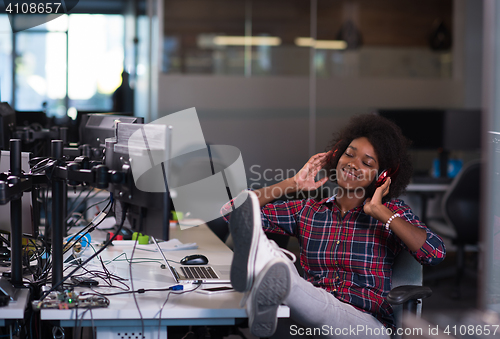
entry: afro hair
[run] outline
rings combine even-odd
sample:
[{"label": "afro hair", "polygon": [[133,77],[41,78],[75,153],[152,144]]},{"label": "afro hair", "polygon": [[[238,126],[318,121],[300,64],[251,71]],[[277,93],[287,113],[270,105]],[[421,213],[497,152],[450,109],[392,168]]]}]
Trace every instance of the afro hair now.
[{"label": "afro hair", "polygon": [[[393,122],[381,116],[374,114],[365,114],[352,117],[349,122],[334,138],[330,143],[328,151],[332,151],[325,167],[330,174],[330,178],[335,178],[334,174],[340,157],[342,156],[351,142],[355,139],[362,137],[366,137],[374,148],[379,162],[379,173],[387,169],[391,169],[398,172],[391,179],[391,183],[389,192],[383,199],[384,202],[402,195],[410,181],[413,170],[408,150],[410,143],[404,136],[400,128]],[[366,198],[373,196],[376,188],[375,181],[366,189]]]}]

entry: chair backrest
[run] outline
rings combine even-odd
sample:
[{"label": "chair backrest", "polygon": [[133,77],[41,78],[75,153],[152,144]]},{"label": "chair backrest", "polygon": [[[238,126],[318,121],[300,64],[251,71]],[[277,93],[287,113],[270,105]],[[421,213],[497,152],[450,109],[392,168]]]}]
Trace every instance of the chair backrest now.
[{"label": "chair backrest", "polygon": [[[423,270],[422,266],[409,252],[402,250],[395,259],[392,269],[392,288],[404,285],[417,285],[421,286],[423,281]],[[402,326],[403,305],[395,305],[393,307],[397,328],[401,328]],[[422,304],[417,304],[416,314],[420,317]]]},{"label": "chair backrest", "polygon": [[450,187],[443,197],[443,213],[446,220],[456,230],[457,238],[453,240],[458,243],[469,244],[476,244],[478,240],[479,228],[479,221],[480,207],[479,203],[480,195],[480,179],[481,165],[479,161],[472,161],[465,166],[453,181]]}]

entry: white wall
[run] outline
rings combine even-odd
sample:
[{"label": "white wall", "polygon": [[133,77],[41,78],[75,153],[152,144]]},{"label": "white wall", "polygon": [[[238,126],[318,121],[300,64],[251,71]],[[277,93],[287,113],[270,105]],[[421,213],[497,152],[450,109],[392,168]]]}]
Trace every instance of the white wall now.
[{"label": "white wall", "polygon": [[[245,109],[288,109],[307,108],[309,97],[309,79],[293,77],[261,77],[247,78],[234,76],[174,75],[161,74],[159,80],[159,116],[170,113],[176,110],[194,106],[200,109],[220,110]],[[392,79],[375,78],[371,79],[361,79],[346,78],[342,79],[318,79],[317,84],[317,108],[356,108],[361,109],[379,107],[428,107],[436,108],[463,107],[463,81],[459,80]]]},{"label": "white wall", "polygon": [[[207,142],[233,145],[241,148],[247,170],[253,165],[258,165],[262,168],[279,169],[299,169],[308,158],[309,90],[309,79],[291,77],[253,78],[210,76],[175,76],[162,74],[159,79],[159,117],[190,107],[196,107]],[[354,114],[367,112],[375,108],[413,107],[417,108],[457,108],[463,106],[463,85],[462,81],[446,80],[371,79],[319,79],[317,83],[317,100],[316,147],[318,152],[324,150],[332,136]]]}]

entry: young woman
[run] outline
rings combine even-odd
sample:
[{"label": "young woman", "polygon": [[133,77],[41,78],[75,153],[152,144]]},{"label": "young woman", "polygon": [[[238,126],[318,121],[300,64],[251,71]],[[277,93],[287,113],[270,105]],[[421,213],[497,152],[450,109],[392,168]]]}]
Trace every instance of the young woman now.
[{"label": "young woman", "polygon": [[[420,263],[434,265],[445,258],[445,249],[441,238],[428,229],[402,200],[397,198],[409,183],[412,171],[406,140],[397,126],[385,118],[371,114],[354,117],[333,142],[333,148],[327,152],[314,155],[296,175],[277,184],[252,192],[245,192],[236,199],[238,208],[231,214],[230,227],[234,243],[234,255],[231,273],[232,283],[236,290],[246,292],[245,299],[252,334],[263,337],[271,336],[276,328],[276,311],[281,302],[289,306],[291,319],[298,324],[288,328],[291,336],[303,333],[326,337],[381,337],[388,337],[387,328],[394,329],[393,310],[385,299],[391,288],[392,266],[394,259],[401,250],[408,250]],[[267,239],[263,231],[297,236],[300,246],[300,263],[304,272],[303,278],[296,273],[292,258]],[[320,201],[313,199],[274,202],[277,192],[285,193],[316,190],[330,179],[337,183],[336,194]],[[316,176],[323,169],[328,169],[329,176],[316,181]],[[378,180],[381,173],[389,178],[383,183]]]}]

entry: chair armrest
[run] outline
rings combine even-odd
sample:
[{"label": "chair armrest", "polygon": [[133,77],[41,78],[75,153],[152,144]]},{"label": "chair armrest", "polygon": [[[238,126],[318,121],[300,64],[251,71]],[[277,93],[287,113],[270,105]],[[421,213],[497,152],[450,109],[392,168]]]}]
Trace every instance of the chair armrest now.
[{"label": "chair armrest", "polygon": [[432,291],[429,287],[425,286],[411,285],[403,285],[392,289],[387,296],[386,299],[390,304],[394,305],[398,305],[403,304],[410,300],[413,300],[426,298],[432,295]]}]

